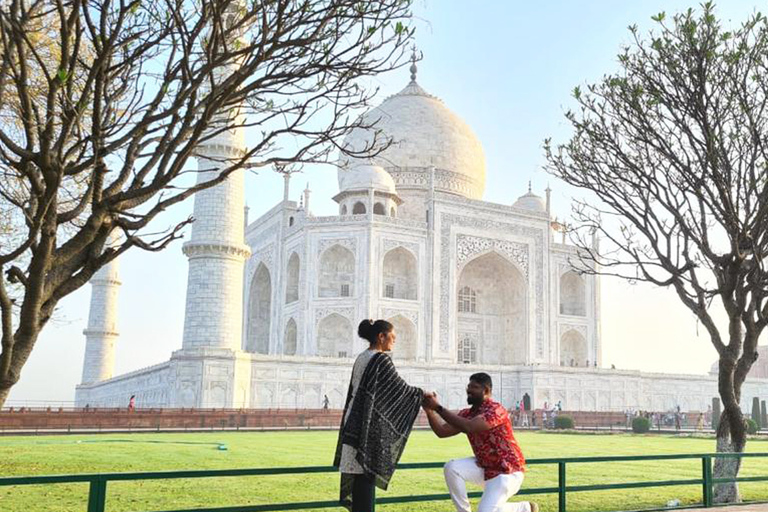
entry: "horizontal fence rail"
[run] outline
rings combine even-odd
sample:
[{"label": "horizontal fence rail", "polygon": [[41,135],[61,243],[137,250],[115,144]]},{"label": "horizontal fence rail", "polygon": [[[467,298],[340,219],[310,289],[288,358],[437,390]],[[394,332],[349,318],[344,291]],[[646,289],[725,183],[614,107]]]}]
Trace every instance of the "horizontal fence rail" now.
[{"label": "horizontal fence rail", "polygon": [[[567,494],[577,492],[691,485],[702,485],[702,505],[710,508],[713,504],[713,485],[736,482],[755,482],[768,481],[768,475],[731,478],[714,478],[712,464],[714,458],[768,458],[768,453],[710,453],[706,454],[671,454],[657,455],[554,458],[527,459],[527,465],[557,465],[558,485],[554,487],[523,488],[515,495],[548,494],[558,494],[558,512],[567,512]],[[35,485],[74,483],[89,483],[88,512],[106,512],[106,494],[108,482],[223,477],[266,476],[326,473],[335,473],[339,470],[331,466],[310,466],[302,467],[167,471],[149,472],[1,477],[0,486]],[[567,485],[567,467],[574,464],[592,463],[678,460],[699,459],[702,464],[702,478],[584,485]],[[270,512],[340,507],[337,500],[319,501],[171,510],[157,512]],[[376,504],[408,503],[444,500],[450,499],[450,494],[439,494],[381,497],[376,499]],[[397,466],[398,470],[431,469],[443,468],[444,462],[428,462],[424,463],[404,463]],[[482,497],[482,492],[468,492],[470,498]]]}]

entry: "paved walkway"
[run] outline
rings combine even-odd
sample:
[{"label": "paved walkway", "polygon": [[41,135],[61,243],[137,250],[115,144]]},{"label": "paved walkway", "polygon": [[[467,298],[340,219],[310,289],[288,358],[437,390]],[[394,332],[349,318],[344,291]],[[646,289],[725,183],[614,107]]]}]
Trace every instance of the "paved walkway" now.
[{"label": "paved walkway", "polygon": [[761,504],[728,506],[696,509],[686,509],[686,512],[757,512],[768,512],[768,503]]}]

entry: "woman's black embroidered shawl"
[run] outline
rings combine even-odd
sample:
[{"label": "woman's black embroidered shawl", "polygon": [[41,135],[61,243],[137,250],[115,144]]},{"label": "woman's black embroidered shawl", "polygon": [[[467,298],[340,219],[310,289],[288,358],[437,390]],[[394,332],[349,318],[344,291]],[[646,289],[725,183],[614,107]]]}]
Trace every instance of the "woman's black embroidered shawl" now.
[{"label": "woman's black embroidered shawl", "polygon": [[[399,376],[390,357],[383,352],[374,355],[367,365],[356,393],[354,403],[350,404],[352,389],[351,383],[348,393],[333,466],[340,467],[342,443],[357,449],[356,460],[367,474],[375,478],[376,485],[381,489],[386,490],[405,445],[419,411],[423,392],[418,388],[410,386]],[[340,502],[347,507],[351,507],[351,498],[353,475],[342,474]],[[351,410],[346,422],[343,421],[351,405]]]}]

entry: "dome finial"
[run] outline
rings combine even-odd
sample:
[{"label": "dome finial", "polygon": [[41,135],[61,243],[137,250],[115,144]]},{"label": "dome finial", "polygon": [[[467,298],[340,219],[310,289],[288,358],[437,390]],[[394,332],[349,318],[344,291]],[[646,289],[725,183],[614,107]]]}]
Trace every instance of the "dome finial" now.
[{"label": "dome finial", "polygon": [[412,63],[410,67],[410,74],[411,82],[416,82],[417,71],[417,67],[416,63],[420,57],[417,53],[417,48],[415,44],[412,44],[412,50],[411,61]]},{"label": "dome finial", "polygon": [[531,193],[532,191],[531,179],[530,181],[529,179],[528,188],[528,193]]}]

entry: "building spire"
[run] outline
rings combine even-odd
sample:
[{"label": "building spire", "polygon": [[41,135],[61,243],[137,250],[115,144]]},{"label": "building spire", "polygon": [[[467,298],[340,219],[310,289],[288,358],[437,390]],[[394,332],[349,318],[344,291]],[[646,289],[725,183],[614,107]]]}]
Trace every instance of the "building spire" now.
[{"label": "building spire", "polygon": [[532,185],[531,180],[529,180],[528,187],[528,192],[529,194],[532,193]]},{"label": "building spire", "polygon": [[417,48],[415,44],[412,47],[411,63],[410,70],[410,74],[411,82],[416,82],[417,71],[418,69],[416,63],[420,57],[417,52]]}]

